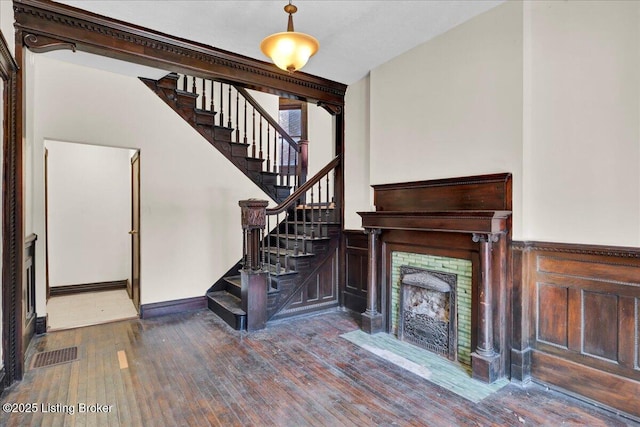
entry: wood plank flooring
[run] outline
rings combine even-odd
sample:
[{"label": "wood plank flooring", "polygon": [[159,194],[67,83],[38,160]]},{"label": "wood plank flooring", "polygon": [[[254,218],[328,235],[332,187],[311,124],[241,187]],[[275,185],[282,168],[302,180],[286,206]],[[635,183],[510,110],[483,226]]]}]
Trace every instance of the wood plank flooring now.
[{"label": "wood plank flooring", "polygon": [[[1,397],[2,403],[35,403],[36,413],[0,413],[0,426],[392,426],[520,426],[535,425],[636,426],[640,424],[534,384],[525,388],[511,384],[476,404],[394,365],[341,338],[340,334],[357,329],[358,324],[349,313],[336,312],[270,325],[267,330],[249,334],[234,331],[208,310],[144,320],[131,320],[51,333],[36,339],[30,353],[78,345],[78,360],[64,364],[28,370],[23,381],[7,389]],[[106,412],[80,412],[81,404],[106,406]],[[121,368],[118,351],[124,351],[128,367]]]}]

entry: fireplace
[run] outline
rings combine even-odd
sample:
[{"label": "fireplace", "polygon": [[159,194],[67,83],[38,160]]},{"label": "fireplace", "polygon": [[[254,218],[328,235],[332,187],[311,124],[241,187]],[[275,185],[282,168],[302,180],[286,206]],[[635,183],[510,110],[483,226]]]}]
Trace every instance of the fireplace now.
[{"label": "fireplace", "polygon": [[[470,366],[473,377],[489,383],[509,375],[508,310],[511,288],[507,267],[510,257],[511,199],[511,174],[499,174],[381,185],[374,185],[375,212],[359,212],[368,240],[366,310],[362,315],[362,330],[371,333],[384,331],[397,334],[400,338]],[[436,272],[428,265],[411,262],[396,263],[394,257],[399,253],[426,255],[462,260],[470,264],[470,287],[464,296],[469,301],[462,316],[459,287],[448,275]],[[464,335],[461,331],[461,318],[468,325]],[[460,360],[464,352],[466,361]]]},{"label": "fireplace", "polygon": [[455,274],[445,273],[421,269],[408,266],[401,266],[401,295],[399,307],[399,315],[398,338],[453,360],[457,360],[457,326],[456,303],[456,286],[457,278]]}]

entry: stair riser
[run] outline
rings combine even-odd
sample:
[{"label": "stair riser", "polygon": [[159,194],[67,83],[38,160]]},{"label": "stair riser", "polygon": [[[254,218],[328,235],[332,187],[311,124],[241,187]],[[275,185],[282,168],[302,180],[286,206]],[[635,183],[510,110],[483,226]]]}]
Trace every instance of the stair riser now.
[{"label": "stair riser", "polygon": [[173,74],[170,74],[157,81],[157,87],[160,88],[166,89],[170,89],[173,91],[176,89],[178,80],[179,80],[177,75]]},{"label": "stair riser", "polygon": [[194,109],[196,105],[196,97],[189,93],[179,92],[175,92],[177,105],[181,108],[189,108]]},{"label": "stair riser", "polygon": [[208,308],[216,314],[226,322],[231,327],[236,330],[246,330],[246,315],[238,315],[230,312],[220,305],[214,300],[208,296]]},{"label": "stair riser", "polygon": [[233,130],[232,129],[216,126],[214,128],[214,139],[218,141],[222,141],[231,142],[232,140],[232,134]]},{"label": "stair riser", "polygon": [[307,222],[312,222],[310,221],[319,222],[334,221],[335,214],[334,209],[329,209],[329,212],[325,209],[317,210],[319,209],[307,209],[306,211],[299,208],[296,212],[296,218],[301,222],[305,217]]},{"label": "stair riser", "polygon": [[258,172],[262,171],[264,160],[249,158],[247,158],[247,169],[252,172]]},{"label": "stair riser", "polygon": [[290,227],[290,234],[304,235],[308,238],[312,238],[327,237],[327,225],[323,223],[316,223],[312,225],[310,223],[306,225],[296,224]]},{"label": "stair riser", "polygon": [[233,143],[231,143],[231,150],[232,156],[246,158],[247,156],[247,146],[243,144]]},{"label": "stair riser", "polygon": [[273,186],[277,185],[277,175],[276,175],[269,173],[263,173],[262,176],[261,181],[263,185]]},{"label": "stair riser", "polygon": [[[308,239],[304,239],[303,240],[301,236],[297,241],[297,245],[300,253],[313,253],[312,251],[313,247],[313,243]],[[294,250],[296,246],[296,239],[292,238],[287,238],[279,237],[278,244],[281,248]],[[275,243],[275,239],[271,241]]]},{"label": "stair riser", "polygon": [[206,126],[213,126],[214,122],[215,116],[210,114],[211,113],[204,113],[196,112],[196,124]]}]

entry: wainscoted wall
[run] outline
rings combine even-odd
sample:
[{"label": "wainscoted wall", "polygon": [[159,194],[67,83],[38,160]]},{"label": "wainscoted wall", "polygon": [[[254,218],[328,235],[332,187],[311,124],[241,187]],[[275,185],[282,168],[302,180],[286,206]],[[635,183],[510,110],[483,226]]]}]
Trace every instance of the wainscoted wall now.
[{"label": "wainscoted wall", "polygon": [[514,291],[512,300],[514,317],[511,378],[525,381],[534,380],[552,385],[639,417],[640,373],[640,249],[532,242],[514,242],[513,247],[513,269]]},{"label": "wainscoted wall", "polygon": [[[511,335],[510,376],[512,380],[540,382],[640,418],[638,399],[640,395],[640,249],[583,245],[533,242],[512,242],[513,283],[511,301],[512,324]],[[360,231],[352,230],[345,233],[346,283],[342,290],[346,307],[357,312],[364,312],[366,297],[366,236]]]},{"label": "wainscoted wall", "polygon": [[[342,233],[344,237],[345,265],[345,282],[342,290],[341,288],[343,305],[347,308],[356,312],[361,313],[366,310],[367,286],[368,244],[367,237],[362,230],[346,230]],[[380,295],[379,288],[377,295]]]}]

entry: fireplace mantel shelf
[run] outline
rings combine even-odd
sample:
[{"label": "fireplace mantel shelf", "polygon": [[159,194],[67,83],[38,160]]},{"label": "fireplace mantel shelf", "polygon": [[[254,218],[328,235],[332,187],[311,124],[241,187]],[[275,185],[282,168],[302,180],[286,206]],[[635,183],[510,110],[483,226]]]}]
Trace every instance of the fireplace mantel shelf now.
[{"label": "fireplace mantel shelf", "polygon": [[448,211],[390,211],[358,212],[362,219],[363,228],[424,231],[435,231],[461,233],[468,233],[491,234],[508,232],[508,221],[511,215],[511,211],[499,210],[450,210]]}]

